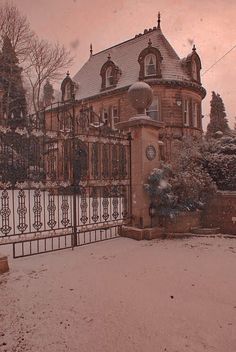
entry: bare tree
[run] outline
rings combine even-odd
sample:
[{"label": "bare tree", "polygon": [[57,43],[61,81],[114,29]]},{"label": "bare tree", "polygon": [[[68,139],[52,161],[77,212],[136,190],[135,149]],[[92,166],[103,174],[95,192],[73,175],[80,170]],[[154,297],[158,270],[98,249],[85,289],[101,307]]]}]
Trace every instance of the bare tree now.
[{"label": "bare tree", "polygon": [[45,40],[40,40],[37,38],[31,39],[30,48],[27,60],[28,64],[24,71],[27,78],[30,84],[32,92],[32,101],[34,110],[37,111],[40,107],[40,103],[43,84],[49,79],[52,81],[56,81],[62,78],[63,74],[73,62],[73,58],[70,56],[70,52],[66,50],[64,46],[63,46],[58,43],[54,45]]},{"label": "bare tree", "polygon": [[0,40],[7,36],[10,40],[14,50],[19,60],[20,61],[24,61],[27,54],[29,50],[29,44],[34,36],[34,34],[30,28],[30,25],[26,17],[20,13],[17,7],[6,2],[0,7]]},{"label": "bare tree", "polygon": [[52,44],[45,40],[40,40],[32,31],[26,16],[22,15],[16,6],[13,5],[6,1],[3,5],[0,5],[0,47],[3,42],[4,38],[8,37],[18,60],[23,68],[23,76],[28,83],[24,86],[27,86],[27,97],[29,107],[33,105],[33,110],[36,111],[40,108],[40,103],[42,87],[49,78],[52,81],[56,81],[60,79],[64,73],[71,65],[73,60],[65,47],[59,44]]}]

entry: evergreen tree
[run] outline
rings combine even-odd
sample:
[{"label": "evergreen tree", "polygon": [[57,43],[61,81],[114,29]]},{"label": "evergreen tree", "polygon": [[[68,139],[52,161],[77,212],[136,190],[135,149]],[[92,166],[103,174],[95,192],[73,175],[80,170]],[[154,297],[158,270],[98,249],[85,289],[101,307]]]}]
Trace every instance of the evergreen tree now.
[{"label": "evergreen tree", "polygon": [[47,79],[46,83],[43,88],[43,107],[47,107],[47,106],[51,105],[54,99],[54,90],[52,85],[48,79]]},{"label": "evergreen tree", "polygon": [[25,91],[23,87],[21,74],[22,70],[18,65],[18,59],[9,38],[6,35],[3,40],[2,52],[0,54],[0,84],[2,87],[3,91],[2,112],[5,120],[8,125],[15,127],[24,125],[26,116],[27,110],[25,95]]},{"label": "evergreen tree", "polygon": [[218,93],[216,94],[213,90],[212,94],[212,98],[210,103],[211,107],[210,116],[210,121],[207,127],[207,136],[210,137],[214,136],[216,132],[220,131],[223,133],[227,132],[229,129],[228,122],[226,118],[226,116],[224,104],[222,99]]}]

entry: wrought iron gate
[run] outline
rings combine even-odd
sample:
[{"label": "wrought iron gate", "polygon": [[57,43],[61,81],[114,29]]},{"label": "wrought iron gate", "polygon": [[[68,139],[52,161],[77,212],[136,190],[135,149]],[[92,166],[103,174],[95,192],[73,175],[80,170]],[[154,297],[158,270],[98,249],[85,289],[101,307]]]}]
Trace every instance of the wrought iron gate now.
[{"label": "wrought iron gate", "polygon": [[13,243],[13,257],[18,257],[31,255],[70,248],[117,237],[121,225],[128,222],[130,217],[130,136],[120,131],[112,129],[90,108],[84,106],[80,108],[75,100],[56,104],[33,115],[28,116],[22,125],[11,124],[6,120],[5,124],[0,126],[0,244]]}]

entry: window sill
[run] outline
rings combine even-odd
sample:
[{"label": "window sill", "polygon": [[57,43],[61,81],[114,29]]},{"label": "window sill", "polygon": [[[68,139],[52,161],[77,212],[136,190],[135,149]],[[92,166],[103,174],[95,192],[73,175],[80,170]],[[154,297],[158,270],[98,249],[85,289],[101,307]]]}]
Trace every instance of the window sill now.
[{"label": "window sill", "polygon": [[162,75],[154,74],[156,75],[145,76],[141,77],[140,75],[139,80],[146,80],[157,79],[161,79],[162,77]]}]

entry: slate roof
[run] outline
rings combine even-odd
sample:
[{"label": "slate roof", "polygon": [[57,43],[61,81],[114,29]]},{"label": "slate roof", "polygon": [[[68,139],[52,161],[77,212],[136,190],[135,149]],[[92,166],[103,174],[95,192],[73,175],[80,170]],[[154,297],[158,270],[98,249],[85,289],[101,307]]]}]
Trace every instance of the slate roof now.
[{"label": "slate roof", "polygon": [[118,66],[122,73],[116,87],[106,91],[106,92],[129,86],[138,80],[140,67],[138,62],[138,58],[141,51],[147,47],[149,39],[152,41],[152,46],[158,48],[163,58],[161,65],[162,80],[168,80],[189,81],[191,80],[181,63],[182,62],[163,34],[161,29],[156,28],[148,31],[144,34],[136,36],[131,39],[95,54],[89,57],[89,59],[73,78],[73,79],[79,86],[76,95],[77,100],[84,99],[101,93],[101,79],[100,72],[101,68],[106,61],[109,54],[111,55],[111,60]]}]

